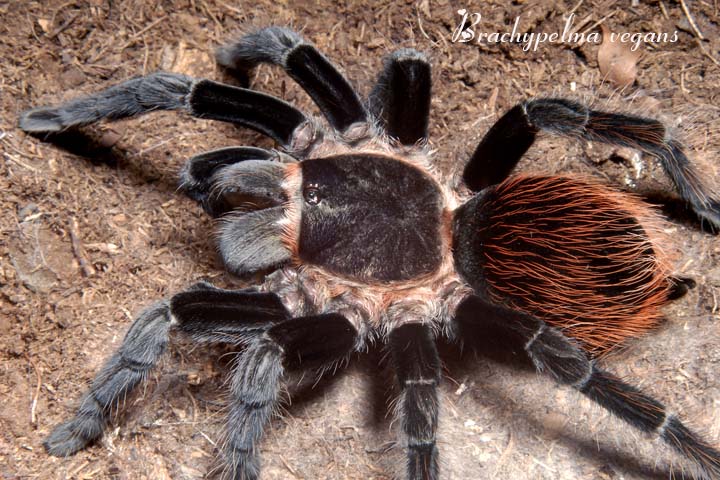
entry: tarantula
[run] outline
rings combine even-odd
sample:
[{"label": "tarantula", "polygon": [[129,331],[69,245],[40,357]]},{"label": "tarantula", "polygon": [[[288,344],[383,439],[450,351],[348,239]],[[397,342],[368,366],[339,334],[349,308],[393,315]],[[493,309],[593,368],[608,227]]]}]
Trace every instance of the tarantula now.
[{"label": "tarantula", "polygon": [[637,198],[592,181],[559,176],[511,176],[512,170],[541,131],[637,148],[657,157],[682,197],[703,220],[720,228],[720,202],[709,195],[678,141],[657,120],[596,110],[562,97],[528,100],[507,111],[486,134],[465,167],[459,192],[433,169],[427,142],[431,89],[431,68],[424,54],[405,48],[388,56],[367,101],[363,101],[347,81],[321,53],[290,29],[271,27],[256,31],[218,50],[217,62],[242,80],[259,62],[279,65],[312,97],[330,127],[279,99],[252,90],[172,73],[153,73],[58,106],[37,108],[22,113],[19,126],[28,133],[44,134],[103,120],[115,120],[160,110],[183,110],[193,116],[235,123],[267,135],[281,144],[280,151],[248,147],[223,148],[190,158],[181,172],[181,188],[219,220],[219,251],[226,268],[236,275],[266,272],[262,285],[240,290],[222,290],[202,281],[147,309],[134,321],[119,350],[110,357],[81,401],[75,417],[57,427],[43,443],[49,454],[70,456],[100,437],[113,407],[143,380],[165,350],[172,330],[199,342],[224,342],[244,346],[229,382],[231,394],[223,459],[229,478],[252,479],[259,475],[258,441],[276,406],[285,370],[324,369],[346,359],[375,339],[386,344],[401,393],[398,402],[407,455],[407,477],[413,479],[439,479],[436,434],[441,363],[434,340],[442,334],[457,342],[488,326],[501,331],[557,382],[572,387],[641,431],[654,432],[697,466],[702,475],[720,479],[720,453],[688,428],[661,403],[593,363],[595,357],[656,326],[663,305],[685,293],[693,281],[674,277],[655,239],[657,215]]}]

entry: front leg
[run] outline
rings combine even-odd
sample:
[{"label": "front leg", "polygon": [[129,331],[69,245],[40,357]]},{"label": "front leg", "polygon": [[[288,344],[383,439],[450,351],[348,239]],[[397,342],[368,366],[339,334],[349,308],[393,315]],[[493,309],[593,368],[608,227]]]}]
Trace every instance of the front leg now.
[{"label": "front leg", "polygon": [[238,40],[218,49],[216,56],[217,62],[243,81],[247,81],[248,72],[262,62],[280,66],[306,91],[319,108],[332,127],[342,133],[355,123],[368,121],[363,105],[354,89],[334,65],[312,45],[308,43],[295,32],[287,28],[275,26],[264,28],[248,34]]},{"label": "front leg", "polygon": [[383,68],[368,98],[368,107],[389,136],[396,139],[403,145],[411,146],[427,141],[431,99],[431,67],[425,55],[412,49],[402,49],[394,52],[385,58]]},{"label": "front leg", "polygon": [[78,98],[54,107],[39,107],[23,112],[19,120],[19,127],[26,132],[35,134],[52,133],[105,120],[116,120],[138,116],[160,110],[177,110],[184,111],[195,117],[230,122],[252,129],[274,139],[285,147],[292,147],[294,132],[309,121],[300,111],[280,99],[248,89],[240,88],[204,79],[196,79],[185,75],[166,72],[157,72],[152,74],[131,79],[90,95]]}]

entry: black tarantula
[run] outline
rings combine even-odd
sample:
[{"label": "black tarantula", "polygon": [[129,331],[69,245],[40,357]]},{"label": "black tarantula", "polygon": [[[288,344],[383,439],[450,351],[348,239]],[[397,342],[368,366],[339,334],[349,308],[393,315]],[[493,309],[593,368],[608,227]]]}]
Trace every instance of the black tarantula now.
[{"label": "black tarantula", "polygon": [[107,119],[115,120],[159,110],[183,110],[196,117],[214,119],[246,126],[278,141],[281,151],[247,147],[228,147],[192,157],[181,171],[181,188],[214,216],[219,216],[219,252],[228,270],[239,275],[267,271],[263,284],[242,290],[222,290],[202,281],[147,309],[134,321],[119,350],[110,357],[81,401],[74,418],[57,427],[44,442],[49,454],[70,456],[100,437],[114,406],[144,379],[167,347],[170,331],[179,331],[199,342],[223,342],[245,345],[231,374],[229,414],[222,461],[228,478],[257,479],[260,469],[257,445],[276,406],[285,370],[329,368],[365,347],[372,338],[385,343],[400,386],[399,413],[407,450],[407,478],[439,479],[436,433],[441,364],[434,340],[442,334],[457,342],[487,327],[503,331],[542,370],[560,384],[569,385],[641,431],[655,433],[694,464],[701,476],[720,479],[720,454],[661,403],[596,365],[593,358],[656,326],[663,305],[685,293],[693,281],[674,277],[657,241],[657,215],[637,198],[591,181],[555,176],[510,176],[513,169],[541,131],[636,148],[657,157],[682,197],[703,221],[720,228],[720,202],[709,195],[680,145],[657,120],[595,110],[563,98],[527,100],[506,112],[483,138],[464,170],[461,192],[439,177],[431,164],[427,139],[431,83],[430,66],[424,54],[406,48],[389,55],[366,103],[325,57],[290,29],[271,27],[253,32],[218,50],[217,62],[243,80],[255,65],[265,62],[282,67],[313,98],[330,128],[279,99],[255,91],[173,73],[157,73],[133,79],[57,107],[40,107],[21,114],[20,128],[40,135]]}]

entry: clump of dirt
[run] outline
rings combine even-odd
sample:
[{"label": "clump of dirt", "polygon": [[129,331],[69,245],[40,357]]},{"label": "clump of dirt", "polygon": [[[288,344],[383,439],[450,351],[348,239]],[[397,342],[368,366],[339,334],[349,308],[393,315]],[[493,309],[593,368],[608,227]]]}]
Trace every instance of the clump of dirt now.
[{"label": "clump of dirt", "polygon": [[[68,459],[49,458],[40,443],[56,424],[67,418],[104,358],[117,348],[134,315],[144,306],[204,278],[227,288],[243,284],[221,271],[209,233],[214,225],[195,203],[176,192],[177,171],[189,156],[226,145],[272,146],[268,140],[231,126],[166,112],[91,128],[67,146],[80,156],[24,134],[15,127],[18,114],[28,107],[59,102],[159,68],[200,77],[223,78],[212,59],[212,49],[245,28],[272,24],[293,25],[340,66],[364,96],[369,93],[384,54],[404,46],[429,52],[435,70],[430,136],[439,166],[447,172],[459,172],[488,126],[515,103],[530,96],[560,95],[589,100],[597,106],[665,115],[684,134],[692,154],[717,170],[718,110],[720,103],[720,31],[717,2],[621,2],[611,1],[483,3],[476,32],[510,32],[517,16],[519,32],[561,33],[571,12],[575,32],[676,32],[678,41],[643,44],[634,84],[618,92],[603,80],[597,63],[599,43],[542,43],[525,51],[520,43],[452,43],[461,19],[458,5],[447,0],[411,2],[307,2],[145,1],[57,1],[2,3],[0,126],[2,209],[0,220],[0,389],[0,478],[200,479],[213,463],[224,422],[224,380],[231,357],[226,350],[176,343],[146,389],[132,399],[98,444]],[[538,375],[512,351],[474,357],[446,345],[439,444],[443,478],[623,479],[668,478],[668,462],[682,462],[661,444],[629,428],[572,391]],[[560,172],[599,176],[628,190],[665,201],[679,274],[696,279],[698,287],[667,310],[668,322],[656,332],[603,361],[603,366],[632,380],[678,411],[720,444],[720,336],[718,304],[720,248],[716,237],[703,232],[667,191],[665,176],[650,159],[630,151],[570,140],[547,138],[534,147],[518,169],[528,172]],[[404,462],[387,401],[392,398],[392,375],[378,366],[383,354],[377,349],[314,388],[292,387],[292,402],[270,428],[262,445],[265,478],[389,479],[402,474]],[[310,99],[277,68],[260,67],[252,84],[314,113]]]}]

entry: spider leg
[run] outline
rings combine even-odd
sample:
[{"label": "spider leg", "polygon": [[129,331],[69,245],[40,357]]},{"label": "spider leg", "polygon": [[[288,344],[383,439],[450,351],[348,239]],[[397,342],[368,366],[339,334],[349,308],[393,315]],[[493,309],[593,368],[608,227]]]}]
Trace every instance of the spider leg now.
[{"label": "spider leg", "polygon": [[156,364],[165,350],[171,327],[177,327],[198,341],[227,341],[238,344],[247,336],[267,328],[266,324],[287,319],[289,315],[276,295],[249,291],[230,291],[218,289],[205,283],[200,283],[166,301],[161,302],[143,311],[134,322],[125,337],[121,346],[106,362],[83,397],[73,418],[55,428],[43,444],[49,453],[56,456],[69,456],[84,448],[100,436],[114,408],[140,383],[146,378],[149,372]]},{"label": "spider leg", "polygon": [[422,53],[412,49],[400,49],[385,58],[383,68],[368,99],[369,109],[384,127],[387,134],[396,139],[403,145],[413,145],[420,141],[425,141],[428,136],[428,128],[431,94],[431,68],[426,56]]},{"label": "spider leg", "polygon": [[180,173],[180,188],[190,197],[204,205],[212,187],[214,174],[226,166],[250,160],[275,160],[276,152],[254,147],[240,147],[227,147],[207,152],[191,157],[185,164]]},{"label": "spider leg", "polygon": [[280,66],[306,91],[318,106],[333,128],[342,132],[354,123],[367,121],[367,115],[363,105],[354,89],[338,70],[314,47],[292,30],[281,27],[267,27],[246,35],[234,42],[217,49],[216,58],[218,63],[241,77],[246,77],[248,71],[260,63],[268,63]]},{"label": "spider leg", "polygon": [[665,442],[694,463],[709,478],[720,478],[720,453],[682,423],[677,416],[668,410],[663,404],[612,374],[596,367],[592,359],[570,339],[538,318],[509,308],[489,303],[476,296],[470,296],[459,305],[456,315],[457,323],[473,326],[484,324],[505,330],[514,342],[522,346],[539,371],[547,372],[559,383],[571,386],[634,427],[642,431],[659,435]]},{"label": "spider leg", "polygon": [[696,282],[692,278],[686,277],[670,277],[671,290],[667,300],[676,300],[681,298],[687,294],[690,290],[696,287]]},{"label": "spider leg", "polygon": [[230,272],[240,277],[283,264],[291,259],[291,252],[284,241],[286,208],[279,206],[245,213],[232,213],[223,217],[218,234],[218,248],[226,268]]},{"label": "spider leg", "polygon": [[293,158],[278,152],[252,147],[229,147],[208,152],[192,157],[184,166],[180,174],[180,188],[189,196],[200,203],[207,212],[214,216],[218,216],[238,207],[246,207],[256,209],[280,205],[287,200],[282,188],[285,171],[285,162]]},{"label": "spider leg", "polygon": [[520,159],[533,143],[538,132],[545,131],[560,135],[576,136],[585,139],[638,149],[658,158],[683,200],[689,203],[700,218],[707,221],[715,228],[720,228],[720,200],[713,197],[704,185],[700,176],[689,160],[680,142],[673,138],[662,123],[656,120],[636,116],[592,110],[579,103],[565,99],[549,98],[525,101],[509,110],[490,129],[477,147],[463,173],[464,182],[472,191],[478,191],[490,185],[499,183],[507,177]]},{"label": "spider leg", "polygon": [[440,378],[440,361],[430,326],[417,323],[408,323],[391,332],[388,345],[401,391],[398,406],[403,432],[407,439],[408,453],[407,473],[410,480],[434,480],[439,478],[437,457],[438,453],[435,439],[438,420],[438,400],[437,389]]},{"label": "spider leg", "polygon": [[242,354],[232,375],[230,408],[229,412],[227,437],[224,448],[225,462],[230,474],[230,478],[247,480],[257,478],[259,471],[259,458],[256,447],[266,425],[277,406],[282,377],[285,369],[329,368],[346,358],[359,344],[359,338],[355,329],[346,318],[338,314],[330,313],[291,319],[272,326],[261,336],[254,339]]},{"label": "spider leg", "polygon": [[250,160],[284,163],[289,163],[297,161],[292,157],[275,150],[266,150],[261,148],[245,146],[236,146],[223,148],[207,152],[191,157],[185,164],[180,173],[180,188],[190,197],[202,204],[209,213],[216,215],[225,211],[215,212],[215,210],[223,210],[220,205],[212,205],[217,199],[212,198],[210,194],[218,179],[219,173],[229,166]]},{"label": "spider leg", "polygon": [[20,115],[19,127],[29,133],[45,133],[58,132],[71,127],[81,126],[105,119],[114,120],[135,116],[158,110],[184,110],[193,116],[235,123],[249,128],[271,137],[286,147],[292,147],[293,132],[308,121],[301,112],[280,99],[251,90],[222,84],[210,80],[196,79],[181,74],[158,72],[147,76],[137,77],[91,95],[76,99],[55,107],[41,107],[29,110]]}]

